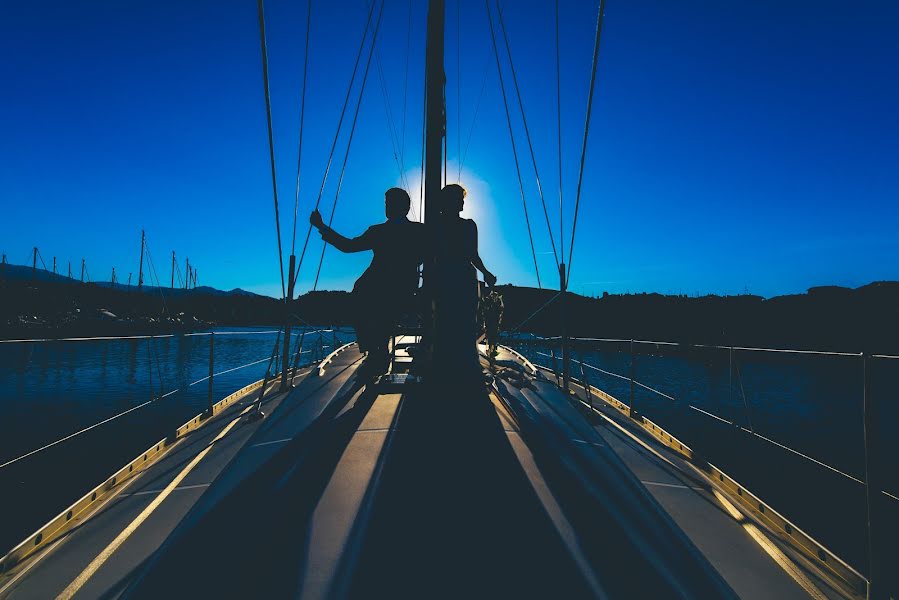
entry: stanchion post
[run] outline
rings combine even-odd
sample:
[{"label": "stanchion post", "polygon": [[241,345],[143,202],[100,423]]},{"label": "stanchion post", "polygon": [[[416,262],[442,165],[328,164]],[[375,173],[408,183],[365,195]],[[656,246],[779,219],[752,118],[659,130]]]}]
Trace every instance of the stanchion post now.
[{"label": "stanchion post", "polygon": [[248,421],[255,421],[265,418],[265,413],[261,410],[261,406],[264,399],[268,383],[272,374],[272,369],[273,365],[277,370],[277,358],[280,340],[280,329],[275,343],[263,380],[259,395],[255,403],[255,409],[249,412],[248,417]]},{"label": "stanchion post", "polygon": [[589,381],[583,360],[583,356],[581,353],[579,362],[582,381],[588,403],[591,409],[593,408],[592,393]]},{"label": "stanchion post", "polygon": [[734,384],[733,380],[734,364],[734,351],[733,346],[729,346],[729,366],[728,389],[728,397],[729,409],[733,416],[732,425],[737,428],[739,428],[737,421],[737,412],[734,408],[733,397]]},{"label": "stanchion post", "polygon": [[209,337],[210,341],[209,348],[208,382],[208,389],[207,394],[208,398],[208,415],[209,417],[213,416],[213,406],[214,402],[213,389],[214,367],[214,332],[211,332]]},{"label": "stanchion post", "polygon": [[877,431],[878,421],[875,401],[870,391],[869,380],[869,372],[870,357],[864,352],[862,358],[863,392],[865,485],[867,522],[868,559],[869,564],[867,600],[886,600],[889,595],[884,579],[885,575],[882,562],[885,546],[882,539],[881,505],[883,500],[881,492],[882,487],[879,475],[879,466],[877,462],[878,438]]},{"label": "stanchion post", "polygon": [[570,388],[570,343],[567,322],[567,296],[566,265],[562,262],[559,267],[560,285],[561,330],[562,374],[562,387],[565,392],[569,394]]},{"label": "stanchion post", "polygon": [[632,338],[630,341],[630,370],[629,377],[630,383],[629,406],[629,416],[632,418],[637,418],[637,413],[635,409],[635,343]]},{"label": "stanchion post", "polygon": [[557,385],[561,385],[561,379],[558,364],[557,358],[553,348],[550,348],[550,354],[552,359],[553,365],[553,371],[557,381]]},{"label": "stanchion post", "polygon": [[396,372],[396,343],[397,339],[395,330],[391,333],[390,340],[391,355],[390,364],[390,369],[391,373]]}]

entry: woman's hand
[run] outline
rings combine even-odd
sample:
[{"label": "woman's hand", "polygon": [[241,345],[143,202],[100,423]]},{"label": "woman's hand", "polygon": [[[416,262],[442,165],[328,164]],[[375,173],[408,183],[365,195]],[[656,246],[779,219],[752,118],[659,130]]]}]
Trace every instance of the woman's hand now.
[{"label": "woman's hand", "polygon": [[318,210],[314,210],[310,215],[309,219],[312,226],[313,226],[317,229],[321,230],[324,225],[323,218]]},{"label": "woman's hand", "polygon": [[486,284],[491,287],[495,286],[497,280],[496,276],[489,272],[485,272],[484,275],[484,279]]}]

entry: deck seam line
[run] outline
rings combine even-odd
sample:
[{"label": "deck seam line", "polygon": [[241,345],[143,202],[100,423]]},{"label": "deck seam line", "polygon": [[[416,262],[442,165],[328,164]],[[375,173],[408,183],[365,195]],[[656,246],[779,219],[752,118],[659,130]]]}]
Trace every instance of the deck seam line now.
[{"label": "deck seam line", "polygon": [[251,448],[259,447],[269,445],[285,443],[292,441],[295,438],[281,438],[283,439],[274,440],[263,442],[256,443],[249,446]]},{"label": "deck seam line", "polygon": [[57,597],[57,600],[70,600],[106,562],[152,514],[178,485],[206,456],[218,441],[225,437],[234,426],[238,424],[251,407],[252,405],[246,408],[236,417],[197,455],[188,464],[170,483],[163,492],[159,495],[110,543],[88,565]]},{"label": "deck seam line", "polygon": [[[51,555],[54,550],[68,540],[68,535],[71,531],[67,531],[51,544],[38,554],[34,555],[23,570],[18,573],[0,589],[0,597],[23,576],[40,563],[46,558]],[[97,515],[109,504],[122,496],[122,492],[141,479],[149,470],[143,470],[135,476],[129,479],[124,483],[118,493],[110,495],[86,514],[77,518],[81,523],[85,523]],[[181,443],[186,438],[179,438],[175,443],[168,447],[161,453],[157,459],[159,461],[166,457],[169,453]]]},{"label": "deck seam line", "polygon": [[645,485],[679,489],[698,491],[706,491],[704,488],[696,486],[689,486],[681,484],[677,484],[647,480],[640,480],[641,483]]},{"label": "deck seam line", "polygon": [[[144,495],[149,495],[161,493],[165,489],[156,489],[152,490],[148,490],[131,493],[119,494],[119,497],[130,497]],[[204,483],[200,484],[195,484],[175,487],[172,491],[178,491],[210,487],[211,483]]]}]

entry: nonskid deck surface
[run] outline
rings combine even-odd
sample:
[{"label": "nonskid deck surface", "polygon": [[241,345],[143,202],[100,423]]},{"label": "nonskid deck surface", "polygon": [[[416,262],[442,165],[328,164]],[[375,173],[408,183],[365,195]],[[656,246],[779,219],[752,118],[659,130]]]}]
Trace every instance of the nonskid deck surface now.
[{"label": "nonskid deck surface", "polygon": [[[844,598],[845,594],[805,565],[772,535],[758,529],[752,532],[746,525],[748,521],[724,496],[716,495],[708,481],[684,459],[635,429],[631,430],[617,411],[594,396],[590,400],[608,417],[597,422],[593,429],[608,448],[613,451],[741,598]],[[571,406],[556,382],[542,374],[531,380],[531,386],[520,390],[510,386],[506,388],[525,402],[545,410],[549,405],[555,409],[557,418],[577,419]],[[577,398],[586,402],[587,398],[582,386],[572,386]],[[499,358],[508,364],[515,362],[515,357],[503,350]],[[584,440],[573,440],[576,445]]]},{"label": "nonskid deck surface", "polygon": [[[193,513],[128,587],[126,598],[152,598],[172,594],[171,582],[177,581],[180,596],[303,598],[438,597],[663,597],[676,579],[682,596],[728,598],[734,594],[701,557],[690,552],[669,558],[682,572],[668,579],[652,566],[653,554],[622,533],[628,525],[620,507],[604,507],[580,490],[581,485],[550,473],[559,469],[556,458],[534,454],[516,424],[518,418],[493,400],[482,380],[462,382],[451,379],[410,388],[345,386],[320,418],[215,504]],[[636,519],[646,534],[647,525],[674,533],[673,524],[654,508]],[[222,564],[239,564],[224,577],[194,578],[194,572],[213,572]],[[586,543],[578,527],[586,521],[598,524],[587,531],[601,533]],[[673,535],[658,544],[663,551],[686,547]],[[630,510],[656,506],[644,490]]]},{"label": "nonskid deck surface", "polygon": [[[267,420],[253,422],[246,418],[245,412],[258,395],[252,394],[173,446],[158,462],[127,484],[90,516],[59,540],[12,572],[0,582],[0,598],[51,598],[69,595],[78,598],[116,598],[144,563],[160,546],[201,498],[206,499],[211,484],[225,471],[231,472],[231,463],[248,441],[273,432],[276,436],[281,433]],[[356,351],[347,351],[337,359],[325,377],[303,379],[309,370],[302,370],[296,379],[297,387],[288,394],[270,392],[263,406],[264,411],[273,412],[285,405],[301,404],[300,399],[308,395],[332,393],[346,382],[352,373],[346,368],[361,359]],[[315,403],[311,403],[302,410],[308,411]],[[193,460],[202,454],[200,461]]]},{"label": "nonskid deck surface", "polygon": [[[301,439],[239,486],[191,527],[189,518],[181,535],[176,534],[160,556],[129,591],[129,597],[148,598],[171,592],[170,582],[177,579],[185,596],[326,597],[445,597],[501,595],[579,598],[596,597],[595,583],[568,549],[558,528],[559,511],[540,496],[509,440],[509,417],[501,418],[481,383],[448,397],[437,398],[420,390],[402,393],[343,390],[350,398],[336,401],[328,432],[308,430]],[[240,566],[226,578],[192,579],[186,575],[237,560]]]}]

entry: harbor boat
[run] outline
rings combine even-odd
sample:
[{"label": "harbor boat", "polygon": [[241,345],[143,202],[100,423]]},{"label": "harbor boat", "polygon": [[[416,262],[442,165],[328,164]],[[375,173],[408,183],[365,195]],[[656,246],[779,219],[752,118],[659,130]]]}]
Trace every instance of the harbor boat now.
[{"label": "harbor boat", "polygon": [[[371,378],[357,343],[342,344],[312,362],[302,360],[306,327],[288,310],[304,254],[290,254],[285,293],[286,321],[274,344],[264,377],[218,400],[106,478],[0,558],[0,597],[7,598],[535,598],[872,598],[896,598],[885,548],[871,535],[868,571],[862,573],[724,470],[667,429],[639,412],[633,401],[602,388],[572,355],[571,323],[559,322],[560,335],[550,341],[552,365],[539,365],[510,334],[504,342],[479,339],[477,364],[471,365],[450,353],[440,332],[448,326],[439,307],[453,301],[450,292],[433,283],[439,258],[427,257],[421,294],[429,301],[419,324],[398,329],[391,335],[388,373]],[[445,129],[444,0],[429,0],[425,73],[424,224],[439,236],[435,199],[443,186]],[[371,2],[357,62],[364,86],[377,38],[384,2]],[[586,148],[604,6],[599,4],[584,141]],[[570,261],[559,263],[559,291],[551,302],[565,303]],[[259,0],[263,69],[268,90],[264,11]],[[501,11],[488,6],[492,34],[504,30]],[[869,518],[884,499],[875,486]]]}]

